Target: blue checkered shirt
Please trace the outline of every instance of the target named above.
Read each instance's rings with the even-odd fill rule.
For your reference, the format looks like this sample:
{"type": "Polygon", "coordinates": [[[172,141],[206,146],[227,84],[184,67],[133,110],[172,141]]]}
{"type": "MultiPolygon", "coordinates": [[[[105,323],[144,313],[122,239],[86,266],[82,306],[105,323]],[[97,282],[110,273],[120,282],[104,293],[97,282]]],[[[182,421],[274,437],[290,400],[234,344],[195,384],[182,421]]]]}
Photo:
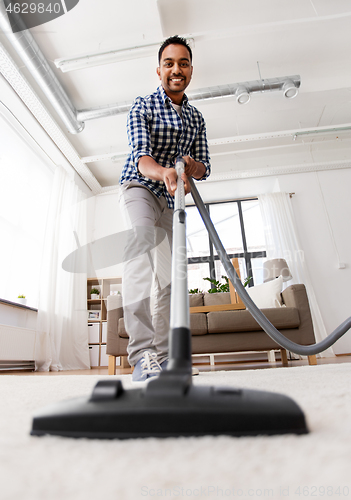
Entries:
{"type": "Polygon", "coordinates": [[[158,197],[165,196],[169,208],[174,208],[174,199],[168,192],[164,182],[152,180],[143,176],[138,169],[138,161],[143,156],[150,156],[158,163],[165,168],[174,167],[176,157],[189,155],[196,161],[202,162],[207,169],[202,179],[206,179],[210,174],[210,160],[206,134],[205,122],[202,115],[194,106],[190,105],[185,95],[182,104],[182,119],[173,107],[169,98],[161,85],[156,92],[144,98],[137,97],[128,115],[127,126],[129,144],[131,151],[125,164],[119,181],[121,185],[128,181],[135,180],[148,188],[158,197]]]}

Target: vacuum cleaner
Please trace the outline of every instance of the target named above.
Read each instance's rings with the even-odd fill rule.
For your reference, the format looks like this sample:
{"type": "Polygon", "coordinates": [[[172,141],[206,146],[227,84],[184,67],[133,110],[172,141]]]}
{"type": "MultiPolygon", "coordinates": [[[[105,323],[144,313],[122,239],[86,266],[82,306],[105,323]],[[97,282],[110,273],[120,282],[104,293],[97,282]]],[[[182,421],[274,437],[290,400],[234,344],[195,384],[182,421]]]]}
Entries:
{"type": "MultiPolygon", "coordinates": [[[[161,372],[159,376],[151,378],[143,387],[124,389],[121,380],[112,379],[99,381],[89,397],[83,397],[57,403],[41,410],[33,418],[31,434],[38,436],[47,434],[78,438],[126,438],[219,435],[238,436],[270,435],[291,433],[302,434],[309,432],[302,409],[290,398],[277,393],[222,386],[196,386],[192,382],[191,338],[187,273],[185,192],[181,175],[184,171],[185,162],[180,156],[176,161],[176,169],[178,176],[173,222],[172,277],[170,329],[169,338],[169,361],[167,369],[161,372]]],[[[327,349],[351,327],[351,317],[320,343],[308,346],[299,345],[287,339],[277,330],[254,304],[245,290],[219,238],[192,179],[189,179],[193,198],[229,278],[247,308],[266,333],[285,349],[303,355],[312,355],[327,349]]]]}

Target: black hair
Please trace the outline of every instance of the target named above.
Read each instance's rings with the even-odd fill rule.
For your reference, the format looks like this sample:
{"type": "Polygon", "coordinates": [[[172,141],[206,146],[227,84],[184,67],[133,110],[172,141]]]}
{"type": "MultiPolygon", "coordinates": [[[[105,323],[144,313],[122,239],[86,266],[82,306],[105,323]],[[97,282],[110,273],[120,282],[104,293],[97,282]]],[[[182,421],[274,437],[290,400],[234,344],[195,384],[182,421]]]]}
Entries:
{"type": "Polygon", "coordinates": [[[192,51],[186,39],[178,36],[179,35],[175,35],[170,37],[163,42],[159,50],[158,54],[158,58],[159,64],[160,64],[163,51],[169,45],[174,44],[183,45],[188,51],[190,55],[190,62],[192,62],[192,51]]]}

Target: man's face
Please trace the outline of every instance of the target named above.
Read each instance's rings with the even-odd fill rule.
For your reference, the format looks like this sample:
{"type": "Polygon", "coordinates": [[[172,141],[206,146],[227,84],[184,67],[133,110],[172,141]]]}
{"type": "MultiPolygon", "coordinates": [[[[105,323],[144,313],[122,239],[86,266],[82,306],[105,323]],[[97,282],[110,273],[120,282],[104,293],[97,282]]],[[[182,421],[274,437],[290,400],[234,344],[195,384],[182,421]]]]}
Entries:
{"type": "Polygon", "coordinates": [[[157,69],[157,73],[161,81],[163,87],[166,93],[174,103],[180,104],[185,91],[191,80],[193,68],[191,64],[190,55],[186,47],[178,44],[170,44],[163,50],[161,58],[160,65],[157,69]]]}

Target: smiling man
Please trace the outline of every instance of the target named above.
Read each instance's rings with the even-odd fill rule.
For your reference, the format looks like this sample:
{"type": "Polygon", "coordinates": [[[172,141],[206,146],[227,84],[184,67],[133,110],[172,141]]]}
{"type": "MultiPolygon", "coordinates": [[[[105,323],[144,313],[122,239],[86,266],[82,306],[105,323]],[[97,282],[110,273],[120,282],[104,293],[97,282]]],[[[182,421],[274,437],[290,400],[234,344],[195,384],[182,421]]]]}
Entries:
{"type": "Polygon", "coordinates": [[[192,76],[193,68],[190,53],[185,46],[181,45],[170,44],[165,47],[161,53],[159,63],[160,65],[157,69],[157,73],[162,83],[162,86],[166,93],[173,103],[180,105],[184,95],[185,90],[189,84],[192,76]]]}
{"type": "MultiPolygon", "coordinates": [[[[173,210],[177,176],[174,166],[177,157],[182,155],[186,164],[183,177],[186,193],[190,190],[187,178],[191,176],[198,180],[207,178],[210,173],[210,161],[204,120],[201,113],[188,102],[185,91],[191,80],[193,70],[192,63],[192,51],[185,39],[175,36],[164,41],[159,51],[159,64],[157,71],[161,84],[156,92],[144,98],[138,96],[129,112],[127,124],[130,152],[120,178],[121,192],[121,207],[128,228],[145,227],[159,227],[165,230],[171,247],[173,210]]],[[[157,253],[154,286],[154,309],[152,314],[150,308],[150,292],[153,279],[151,268],[146,266],[142,258],[136,258],[125,262],[122,281],[122,286],[125,328],[129,336],[128,355],[129,362],[134,368],[133,381],[143,381],[158,374],[161,370],[166,368],[168,360],[168,339],[170,308],[170,251],[163,250],[157,253]]],[[[144,242],[139,243],[140,247],[136,253],[135,241],[133,247],[125,249],[126,255],[145,254],[144,242]]]]}

